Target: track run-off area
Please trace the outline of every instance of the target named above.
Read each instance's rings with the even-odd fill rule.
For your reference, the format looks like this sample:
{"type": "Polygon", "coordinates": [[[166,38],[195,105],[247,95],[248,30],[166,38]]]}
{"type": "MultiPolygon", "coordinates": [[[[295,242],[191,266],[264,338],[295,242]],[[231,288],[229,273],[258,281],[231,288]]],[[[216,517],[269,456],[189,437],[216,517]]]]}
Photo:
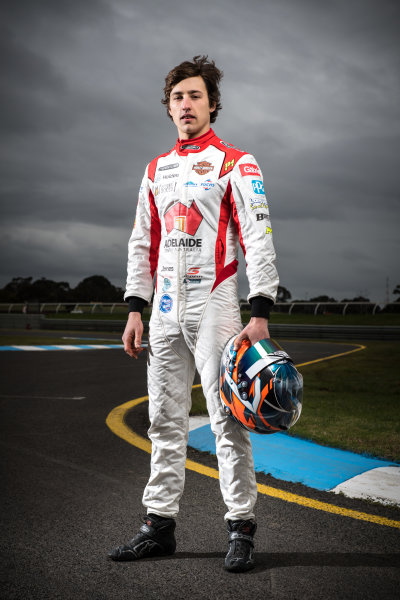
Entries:
{"type": "MultiPolygon", "coordinates": [[[[400,583],[400,556],[399,543],[400,509],[338,495],[257,473],[259,496],[257,504],[256,568],[248,574],[231,574],[224,571],[223,561],[227,548],[227,534],[223,520],[225,510],[219,490],[216,458],[210,454],[189,447],[185,491],[177,521],[177,553],[169,557],[122,564],[107,561],[106,556],[109,549],[131,538],[138,529],[143,511],[141,498],[149,473],[150,443],[146,436],[148,426],[145,352],[134,362],[119,348],[60,351],[30,351],[5,351],[0,354],[1,375],[0,414],[3,492],[0,517],[2,527],[0,588],[1,598],[74,599],[109,600],[131,598],[180,600],[248,598],[250,589],[252,599],[383,599],[396,597],[400,583]]],[[[363,351],[361,346],[338,343],[278,340],[301,368],[317,360],[342,360],[347,352],[363,351]]]]}
{"type": "MultiPolygon", "coordinates": [[[[400,529],[400,521],[341,507],[325,502],[318,501],[308,497],[295,494],[266,485],[258,483],[258,492],[262,494],[311,508],[352,518],[371,522],[400,529]]],[[[115,408],[108,416],[106,422],[111,431],[127,442],[151,455],[151,442],[133,431],[126,422],[127,414],[137,406],[149,400],[147,395],[127,402],[115,408]]],[[[218,470],[192,460],[186,459],[186,468],[206,476],[218,479],[219,475],[218,470]]],[[[364,345],[359,344],[355,348],[342,352],[304,362],[296,365],[299,368],[319,362],[345,356],[364,349],[364,345]]],[[[266,451],[268,451],[268,436],[264,437],[266,451]]],[[[193,387],[200,387],[199,383],[193,387]]]]}

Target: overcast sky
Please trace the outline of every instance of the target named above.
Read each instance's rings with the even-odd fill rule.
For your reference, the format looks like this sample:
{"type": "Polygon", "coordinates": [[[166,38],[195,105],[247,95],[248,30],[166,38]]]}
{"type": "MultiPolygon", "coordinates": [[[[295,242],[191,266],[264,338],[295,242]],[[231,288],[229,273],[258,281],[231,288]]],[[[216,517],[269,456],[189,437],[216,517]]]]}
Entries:
{"type": "MultiPolygon", "coordinates": [[[[224,72],[222,88],[223,109],[213,127],[219,136],[255,155],[263,171],[269,201],[281,284],[290,290],[293,298],[307,299],[324,293],[339,299],[361,295],[384,302],[388,277],[390,293],[400,281],[399,256],[400,120],[399,1],[382,0],[203,0],[194,2],[142,0],[2,0],[0,17],[1,107],[1,265],[0,287],[16,276],[45,277],[75,285],[85,277],[101,273],[116,285],[125,286],[127,245],[134,218],[138,189],[147,162],[173,146],[178,134],[160,102],[165,75],[173,66],[198,54],[208,54],[224,72]]],[[[241,272],[241,296],[246,295],[246,282],[241,272]]]]}

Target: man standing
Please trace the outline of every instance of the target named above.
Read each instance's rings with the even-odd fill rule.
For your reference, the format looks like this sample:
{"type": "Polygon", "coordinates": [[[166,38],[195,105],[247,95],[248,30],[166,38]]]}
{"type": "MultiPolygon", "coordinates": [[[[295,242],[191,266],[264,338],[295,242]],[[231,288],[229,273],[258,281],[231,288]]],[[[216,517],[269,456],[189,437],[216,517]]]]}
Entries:
{"type": "Polygon", "coordinates": [[[148,381],[150,428],[148,433],[152,443],[151,474],[142,499],[148,513],[139,532],[130,542],[111,551],[109,555],[113,560],[134,560],[145,557],[173,553],[175,549],[175,522],[184,485],[192,385],[196,367],[199,372],[216,443],[221,492],[228,510],[225,517],[229,534],[229,551],[225,560],[225,568],[231,571],[244,571],[253,568],[253,538],[256,528],[254,509],[257,492],[249,435],[226,415],[219,398],[219,371],[222,352],[229,339],[236,334],[235,349],[246,338],[253,344],[269,336],[268,327],[269,308],[274,303],[278,282],[267,201],[265,196],[261,171],[253,156],[219,139],[210,127],[221,108],[219,85],[223,73],[205,56],[197,56],[173,68],[166,77],[163,102],[178,131],[178,141],[170,151],[154,159],[146,169],[140,191],[134,228],[129,243],[128,273],[125,299],[129,301],[129,317],[123,337],[124,350],[135,359],[140,354],[143,329],[141,313],[152,297],[154,276],[155,287],[149,337],[148,381]],[[250,290],[251,318],[249,324],[242,330],[237,291],[237,250],[239,241],[246,258],[246,269],[250,290]]]}

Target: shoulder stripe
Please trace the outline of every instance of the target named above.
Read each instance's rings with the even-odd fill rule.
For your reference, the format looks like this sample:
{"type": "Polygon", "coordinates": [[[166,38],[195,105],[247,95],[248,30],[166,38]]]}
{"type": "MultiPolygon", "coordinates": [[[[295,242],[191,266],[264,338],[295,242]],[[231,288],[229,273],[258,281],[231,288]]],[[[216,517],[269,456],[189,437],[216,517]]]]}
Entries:
{"type": "Polygon", "coordinates": [[[149,164],[148,171],[148,176],[150,180],[154,183],[155,173],[157,168],[158,160],[171,154],[174,149],[173,147],[171,150],[165,153],[160,155],[152,160],[149,164]]]}
{"type": "Polygon", "coordinates": [[[241,158],[247,154],[247,153],[234,148],[232,149],[228,149],[224,151],[224,155],[225,155],[223,160],[219,177],[220,178],[231,172],[237,163],[241,158]]]}

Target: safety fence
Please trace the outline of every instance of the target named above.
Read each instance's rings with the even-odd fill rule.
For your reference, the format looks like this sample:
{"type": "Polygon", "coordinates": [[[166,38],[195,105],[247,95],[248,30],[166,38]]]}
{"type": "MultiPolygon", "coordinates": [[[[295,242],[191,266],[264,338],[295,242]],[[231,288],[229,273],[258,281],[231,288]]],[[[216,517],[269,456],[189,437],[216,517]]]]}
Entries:
{"type": "MultiPolygon", "coordinates": [[[[93,302],[88,303],[72,302],[48,303],[28,302],[26,303],[0,303],[0,313],[38,314],[49,315],[69,314],[74,315],[92,314],[115,315],[127,313],[127,303],[123,302],[119,303],[93,302]]],[[[396,313],[400,312],[400,302],[396,302],[384,304],[369,302],[320,302],[278,302],[272,308],[272,312],[287,314],[311,314],[315,315],[324,314],[376,314],[382,312],[396,313]]],[[[250,310],[250,305],[246,302],[241,302],[240,307],[242,311],[250,310]]]]}

